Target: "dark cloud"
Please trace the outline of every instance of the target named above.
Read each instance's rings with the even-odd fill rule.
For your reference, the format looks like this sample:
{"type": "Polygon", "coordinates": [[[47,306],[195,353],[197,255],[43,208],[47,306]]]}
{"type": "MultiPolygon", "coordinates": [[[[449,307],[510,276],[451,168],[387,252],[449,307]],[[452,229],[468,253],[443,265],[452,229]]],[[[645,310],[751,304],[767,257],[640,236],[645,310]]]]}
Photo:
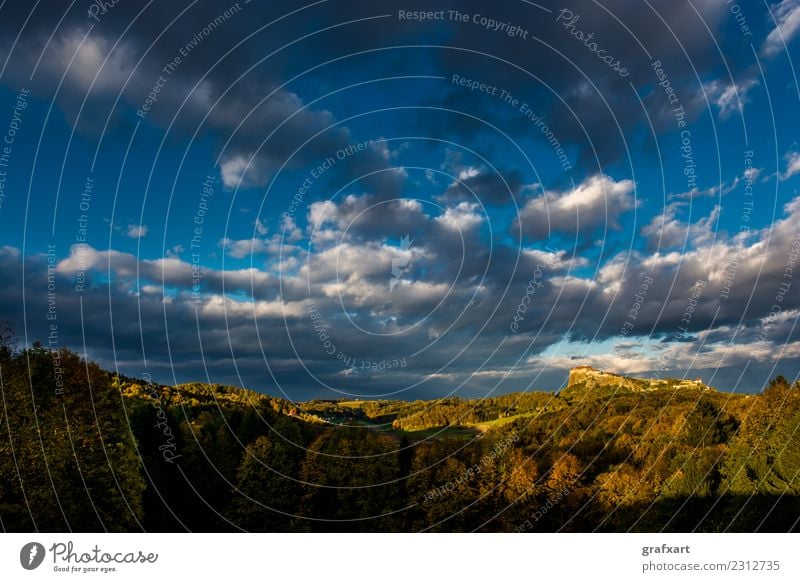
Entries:
{"type": "Polygon", "coordinates": [[[524,181],[519,170],[510,170],[506,172],[498,171],[494,172],[485,167],[479,168],[468,167],[461,169],[455,179],[440,198],[443,202],[456,201],[465,201],[472,202],[479,201],[485,204],[510,204],[516,201],[519,205],[519,196],[524,185],[524,181]]]}
{"type": "MultiPolygon", "coordinates": [[[[616,0],[600,4],[589,0],[574,0],[565,5],[544,2],[545,10],[516,1],[489,6],[477,0],[461,0],[441,8],[485,17],[526,31],[525,39],[472,22],[446,20],[422,23],[399,19],[399,10],[430,9],[428,3],[397,0],[368,4],[329,2],[307,8],[291,2],[233,4],[176,2],[166,7],[119,3],[95,22],[78,6],[65,14],[39,7],[30,14],[21,6],[6,7],[0,44],[11,53],[6,78],[22,82],[36,69],[32,82],[40,96],[45,99],[66,72],[65,82],[55,96],[70,121],[85,130],[102,130],[107,116],[130,130],[114,104],[139,110],[161,75],[167,80],[147,118],[164,125],[182,108],[173,131],[183,128],[193,133],[207,113],[202,129],[222,139],[229,184],[256,154],[244,184],[263,184],[297,147],[335,120],[322,103],[307,108],[304,104],[345,82],[366,82],[388,66],[393,75],[429,73],[447,77],[445,92],[427,99],[430,104],[468,112],[482,119],[499,118],[499,127],[516,136],[539,138],[512,107],[493,97],[449,83],[452,73],[507,90],[543,117],[559,141],[577,147],[589,173],[600,171],[596,163],[623,159],[635,129],[648,127],[648,120],[638,103],[637,92],[644,96],[648,112],[662,130],[675,129],[663,113],[667,108],[650,63],[660,60],[691,119],[713,102],[729,111],[731,99],[724,89],[732,85],[715,43],[730,22],[726,4],[709,0],[691,3],[665,1],[637,4],[616,0]],[[629,75],[623,77],[574,36],[578,30],[623,64],[629,75]],[[173,72],[165,76],[163,68],[186,53],[173,72]],[[434,45],[448,48],[385,48],[399,46],[434,45]],[[322,62],[343,57],[336,65],[318,67],[322,62]],[[711,96],[698,99],[706,82],[711,96]],[[18,44],[11,44],[28,16],[18,44]],[[266,142],[266,138],[283,121],[285,125],[266,142]]],[[[437,124],[421,124],[431,136],[439,132],[463,136],[492,130],[471,117],[437,114],[437,124]]],[[[299,155],[298,166],[338,148],[349,138],[345,127],[325,132],[299,155]]],[[[736,42],[724,54],[733,63],[742,50],[736,42]]],[[[779,12],[780,23],[788,18],[788,8],[779,12]]]]}
{"type": "Polygon", "coordinates": [[[794,325],[800,305],[797,295],[781,293],[787,269],[800,250],[795,228],[800,202],[794,200],[771,229],[706,242],[681,254],[619,255],[592,272],[591,264],[562,252],[525,250],[516,260],[507,248],[496,255],[480,277],[473,270],[458,273],[452,253],[440,253],[434,225],[407,250],[385,243],[355,244],[348,233],[324,251],[315,251],[301,270],[275,275],[256,270],[225,271],[203,270],[200,303],[194,298],[190,265],[177,259],[139,260],[126,253],[73,249],[72,257],[58,261],[48,281],[47,259],[41,254],[23,259],[17,250],[6,246],[0,253],[0,267],[5,285],[0,296],[0,308],[28,333],[28,340],[48,337],[47,282],[55,284],[58,340],[63,345],[82,346],[107,366],[143,366],[143,356],[165,371],[171,361],[177,378],[197,377],[201,352],[212,370],[229,379],[233,364],[244,362],[242,383],[264,389],[276,389],[270,372],[290,394],[325,394],[332,389],[374,394],[412,387],[411,395],[464,381],[475,390],[497,384],[520,388],[535,366],[548,365],[551,370],[566,367],[572,356],[548,354],[566,339],[574,350],[584,341],[625,343],[637,338],[666,339],[664,356],[616,351],[597,362],[639,374],[666,360],[671,368],[702,369],[725,355],[732,365],[746,360],[761,368],[772,366],[779,352],[788,360],[800,356],[800,341],[794,325]],[[84,293],[75,293],[73,276],[81,258],[90,278],[84,293]],[[408,268],[399,273],[400,283],[390,289],[394,260],[403,259],[408,268]],[[360,369],[393,361],[405,361],[401,369],[360,369]],[[21,317],[22,269],[25,273],[26,322],[21,317]],[[515,314],[523,314],[515,331],[510,327],[515,314]],[[103,272],[111,273],[111,280],[104,283],[103,272]]]}

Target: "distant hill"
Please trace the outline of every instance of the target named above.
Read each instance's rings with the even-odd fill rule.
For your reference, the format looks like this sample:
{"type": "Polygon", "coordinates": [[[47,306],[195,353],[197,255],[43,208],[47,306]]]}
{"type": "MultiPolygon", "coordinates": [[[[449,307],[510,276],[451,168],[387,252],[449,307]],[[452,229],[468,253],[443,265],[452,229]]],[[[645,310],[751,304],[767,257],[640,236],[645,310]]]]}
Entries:
{"type": "Polygon", "coordinates": [[[559,395],[566,398],[588,398],[604,396],[617,392],[639,392],[661,390],[685,390],[704,391],[713,389],[703,383],[702,379],[679,379],[675,378],[653,379],[634,378],[596,369],[590,366],[582,365],[571,369],[567,385],[559,395]]]}

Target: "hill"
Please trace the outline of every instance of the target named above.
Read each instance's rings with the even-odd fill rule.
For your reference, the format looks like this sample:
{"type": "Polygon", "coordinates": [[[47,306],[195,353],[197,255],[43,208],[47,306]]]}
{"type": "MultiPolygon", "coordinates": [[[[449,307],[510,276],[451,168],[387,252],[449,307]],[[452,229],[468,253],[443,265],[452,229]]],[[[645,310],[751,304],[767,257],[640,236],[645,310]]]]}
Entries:
{"type": "Polygon", "coordinates": [[[800,506],[800,387],[777,377],[761,394],[748,397],[675,381],[644,381],[578,369],[561,393],[531,392],[474,400],[451,398],[429,401],[329,400],[295,403],[236,387],[195,383],[168,386],[109,373],[65,350],[55,352],[36,346],[20,351],[0,350],[0,375],[3,391],[0,438],[0,514],[5,531],[430,531],[740,531],[796,529],[800,506]]]}
{"type": "Polygon", "coordinates": [[[713,389],[703,383],[701,379],[679,379],[675,378],[655,379],[648,379],[628,377],[583,365],[571,369],[570,371],[567,385],[560,395],[565,397],[578,398],[588,398],[606,396],[616,393],[627,392],[637,392],[663,390],[682,390],[703,391],[713,389]]]}

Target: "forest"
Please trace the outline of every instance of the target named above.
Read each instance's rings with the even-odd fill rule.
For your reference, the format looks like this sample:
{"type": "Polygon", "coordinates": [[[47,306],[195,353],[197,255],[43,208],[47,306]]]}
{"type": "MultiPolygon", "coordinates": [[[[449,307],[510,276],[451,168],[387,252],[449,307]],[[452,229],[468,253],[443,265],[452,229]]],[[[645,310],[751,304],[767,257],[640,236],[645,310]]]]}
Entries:
{"type": "Polygon", "coordinates": [[[0,417],[0,528],[6,532],[113,531],[419,532],[797,531],[800,507],[800,384],[778,376],[757,396],[671,385],[659,390],[569,390],[510,394],[477,400],[449,398],[436,401],[324,400],[296,403],[235,387],[197,383],[169,386],[109,372],[67,350],[52,351],[38,344],[20,350],[4,336],[0,353],[1,412],[0,417]]]}

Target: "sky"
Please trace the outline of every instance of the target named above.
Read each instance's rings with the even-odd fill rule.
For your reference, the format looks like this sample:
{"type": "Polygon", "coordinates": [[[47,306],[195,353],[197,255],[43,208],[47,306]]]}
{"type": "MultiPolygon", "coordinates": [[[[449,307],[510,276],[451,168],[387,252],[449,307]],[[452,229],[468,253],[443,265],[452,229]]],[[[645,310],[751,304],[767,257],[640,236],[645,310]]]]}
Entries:
{"type": "Polygon", "coordinates": [[[71,349],[113,371],[168,383],[204,381],[242,386],[290,399],[478,397],[525,390],[559,390],[572,367],[580,364],[638,377],[700,378],[723,391],[757,392],[778,373],[795,380],[800,360],[800,194],[800,94],[795,65],[800,45],[800,0],[737,3],[723,0],[431,2],[258,1],[38,2],[0,2],[0,316],[14,327],[19,344],[71,349]]]}

